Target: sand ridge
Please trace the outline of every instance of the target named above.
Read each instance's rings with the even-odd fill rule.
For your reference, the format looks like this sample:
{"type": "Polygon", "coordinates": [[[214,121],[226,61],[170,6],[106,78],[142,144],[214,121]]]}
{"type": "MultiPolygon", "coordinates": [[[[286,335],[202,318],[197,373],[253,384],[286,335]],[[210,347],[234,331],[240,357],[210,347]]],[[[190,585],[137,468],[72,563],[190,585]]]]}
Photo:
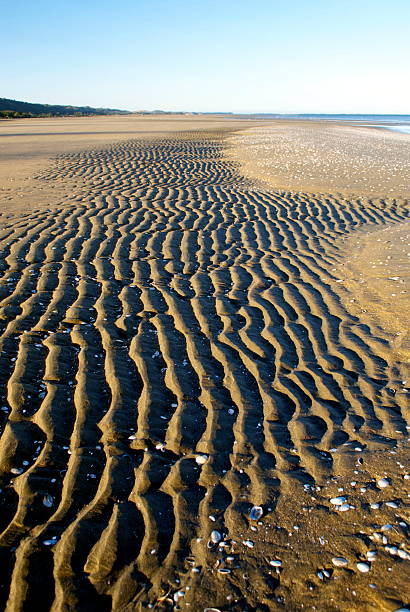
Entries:
{"type": "MultiPolygon", "coordinates": [[[[362,585],[360,573],[337,571],[336,600],[318,596],[316,584],[321,582],[313,567],[321,553],[326,567],[331,564],[332,543],[297,566],[298,548],[289,549],[289,539],[303,524],[302,500],[315,499],[319,514],[333,530],[342,516],[332,512],[319,487],[334,494],[334,475],[357,470],[356,480],[370,480],[376,475],[358,465],[358,447],[365,457],[400,447],[408,435],[408,388],[403,384],[405,364],[393,362],[387,339],[350,313],[339,298],[345,290],[333,270],[342,258],[339,241],[365,225],[376,227],[409,219],[407,203],[396,199],[346,199],[329,195],[266,191],[254,188],[225,157],[223,134],[200,132],[152,140],[129,140],[102,151],[63,154],[39,181],[76,181],[75,200],[52,209],[37,209],[3,222],[0,235],[0,396],[3,432],[0,441],[0,468],[3,515],[0,542],[3,564],[2,605],[13,611],[40,604],[57,610],[182,608],[201,609],[207,604],[238,610],[300,609],[302,601],[322,602],[321,610],[340,610],[352,597],[345,585],[362,585]],[[288,552],[294,556],[293,572],[275,570],[269,561],[288,552]],[[254,525],[246,519],[253,504],[264,506],[265,523],[254,525]],[[222,533],[223,546],[207,546],[213,529],[222,533]]],[[[399,567],[394,572],[395,586],[386,590],[363,589],[361,610],[391,609],[407,595],[399,567]]],[[[404,506],[393,515],[387,507],[377,519],[404,521],[404,506]]],[[[349,542],[351,558],[365,553],[363,542],[349,542]]],[[[322,527],[318,520],[306,533],[319,534],[322,527]]],[[[367,513],[368,530],[375,520],[367,513]]]]}

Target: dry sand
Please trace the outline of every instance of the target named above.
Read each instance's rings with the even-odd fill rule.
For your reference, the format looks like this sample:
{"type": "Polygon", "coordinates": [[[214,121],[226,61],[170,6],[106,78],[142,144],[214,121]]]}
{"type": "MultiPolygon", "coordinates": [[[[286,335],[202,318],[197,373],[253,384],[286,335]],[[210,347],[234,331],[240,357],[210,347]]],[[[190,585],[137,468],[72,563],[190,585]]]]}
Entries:
{"type": "Polygon", "coordinates": [[[1,557],[0,606],[9,610],[203,610],[207,607],[244,612],[276,610],[391,611],[409,603],[408,428],[409,381],[405,350],[395,351],[389,330],[357,310],[361,295],[355,288],[360,249],[345,245],[394,228],[404,232],[409,215],[407,200],[398,197],[380,198],[293,190],[252,183],[260,175],[243,171],[248,146],[244,140],[235,162],[227,158],[226,138],[233,121],[220,119],[218,125],[194,120],[172,134],[163,129],[139,139],[123,133],[120,144],[109,146],[100,132],[102,150],[90,140],[84,152],[69,151],[45,168],[49,137],[44,137],[35,183],[49,194],[48,206],[39,201],[26,211],[17,208],[19,192],[7,191],[0,228],[0,405],[3,431],[0,440],[1,557]],[[262,506],[262,517],[252,521],[249,516],[252,506],[262,506]],[[351,286],[339,273],[352,269],[351,286]]]}

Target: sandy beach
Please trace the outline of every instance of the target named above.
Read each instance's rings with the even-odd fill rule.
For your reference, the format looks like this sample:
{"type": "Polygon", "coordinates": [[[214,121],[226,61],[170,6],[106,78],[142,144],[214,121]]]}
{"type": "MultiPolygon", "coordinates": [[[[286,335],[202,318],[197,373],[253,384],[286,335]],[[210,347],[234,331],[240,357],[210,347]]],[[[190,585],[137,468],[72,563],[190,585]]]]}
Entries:
{"type": "Polygon", "coordinates": [[[0,121],[0,523],[0,607],[10,612],[28,610],[88,611],[203,610],[250,612],[317,610],[323,612],[397,610],[410,603],[409,431],[410,355],[408,329],[410,225],[409,136],[372,128],[313,122],[264,122],[224,117],[130,117],[0,121]]]}

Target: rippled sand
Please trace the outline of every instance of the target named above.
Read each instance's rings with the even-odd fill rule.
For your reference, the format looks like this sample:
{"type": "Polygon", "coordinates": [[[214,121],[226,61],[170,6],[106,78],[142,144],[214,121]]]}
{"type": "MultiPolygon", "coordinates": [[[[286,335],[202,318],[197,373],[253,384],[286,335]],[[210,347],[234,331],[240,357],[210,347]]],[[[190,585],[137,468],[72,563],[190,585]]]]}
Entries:
{"type": "Polygon", "coordinates": [[[354,198],[256,187],[227,156],[225,127],[125,141],[102,149],[65,153],[32,180],[49,193],[54,184],[70,193],[66,200],[0,217],[0,400],[2,431],[0,440],[1,558],[1,604],[9,610],[39,609],[72,610],[226,609],[233,610],[393,610],[409,601],[408,501],[405,486],[409,418],[407,364],[396,358],[387,332],[348,307],[354,295],[337,272],[346,260],[345,243],[365,228],[376,230],[404,223],[409,217],[408,202],[398,198],[354,198]],[[253,505],[263,506],[263,516],[258,522],[248,519],[253,505]],[[336,496],[346,496],[344,512],[329,500],[336,496]],[[333,557],[345,557],[346,567],[335,567],[333,557]],[[370,572],[361,574],[357,562],[368,562],[370,572]],[[369,562],[366,552],[376,550],[377,558],[369,562]],[[377,483],[387,477],[386,488],[377,483]]]}

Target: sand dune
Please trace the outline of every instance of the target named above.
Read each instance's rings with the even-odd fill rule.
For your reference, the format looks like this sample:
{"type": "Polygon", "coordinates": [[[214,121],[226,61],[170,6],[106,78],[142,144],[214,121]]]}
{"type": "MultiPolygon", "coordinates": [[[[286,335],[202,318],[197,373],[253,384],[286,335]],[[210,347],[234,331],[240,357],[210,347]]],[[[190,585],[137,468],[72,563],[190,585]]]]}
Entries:
{"type": "MultiPolygon", "coordinates": [[[[202,610],[206,605],[235,610],[299,609],[322,601],[321,610],[342,610],[356,601],[348,588],[363,585],[359,610],[392,609],[407,600],[405,575],[398,565],[391,588],[371,590],[360,572],[334,569],[330,560],[336,553],[350,555],[351,569],[365,552],[365,538],[343,542],[342,514],[331,511],[327,498],[337,493],[337,478],[366,482],[373,477],[357,460],[377,453],[380,471],[397,460],[388,453],[408,437],[408,393],[403,385],[405,365],[393,360],[388,341],[378,329],[367,326],[345,307],[347,290],[336,273],[342,258],[343,240],[361,228],[400,223],[409,217],[406,202],[395,199],[360,199],[256,189],[224,155],[224,138],[218,131],[150,140],[130,140],[100,151],[64,154],[36,179],[44,184],[75,180],[76,191],[67,203],[2,219],[0,230],[0,403],[3,432],[0,440],[2,605],[9,610],[39,609],[69,610],[111,610],[181,609],[202,610]],[[315,572],[318,564],[340,574],[330,592],[315,572]],[[264,506],[264,520],[253,523],[246,518],[252,505],[264,506]],[[213,529],[221,533],[224,545],[208,544],[213,529]],[[290,572],[269,562],[287,556],[290,572]],[[325,526],[326,547],[318,542],[325,526]]],[[[374,522],[405,520],[385,506],[376,520],[358,502],[345,520],[346,530],[371,529],[374,522]],[[357,528],[361,507],[365,517],[357,528]]],[[[378,567],[379,579],[390,562],[387,554],[378,567]]]]}

